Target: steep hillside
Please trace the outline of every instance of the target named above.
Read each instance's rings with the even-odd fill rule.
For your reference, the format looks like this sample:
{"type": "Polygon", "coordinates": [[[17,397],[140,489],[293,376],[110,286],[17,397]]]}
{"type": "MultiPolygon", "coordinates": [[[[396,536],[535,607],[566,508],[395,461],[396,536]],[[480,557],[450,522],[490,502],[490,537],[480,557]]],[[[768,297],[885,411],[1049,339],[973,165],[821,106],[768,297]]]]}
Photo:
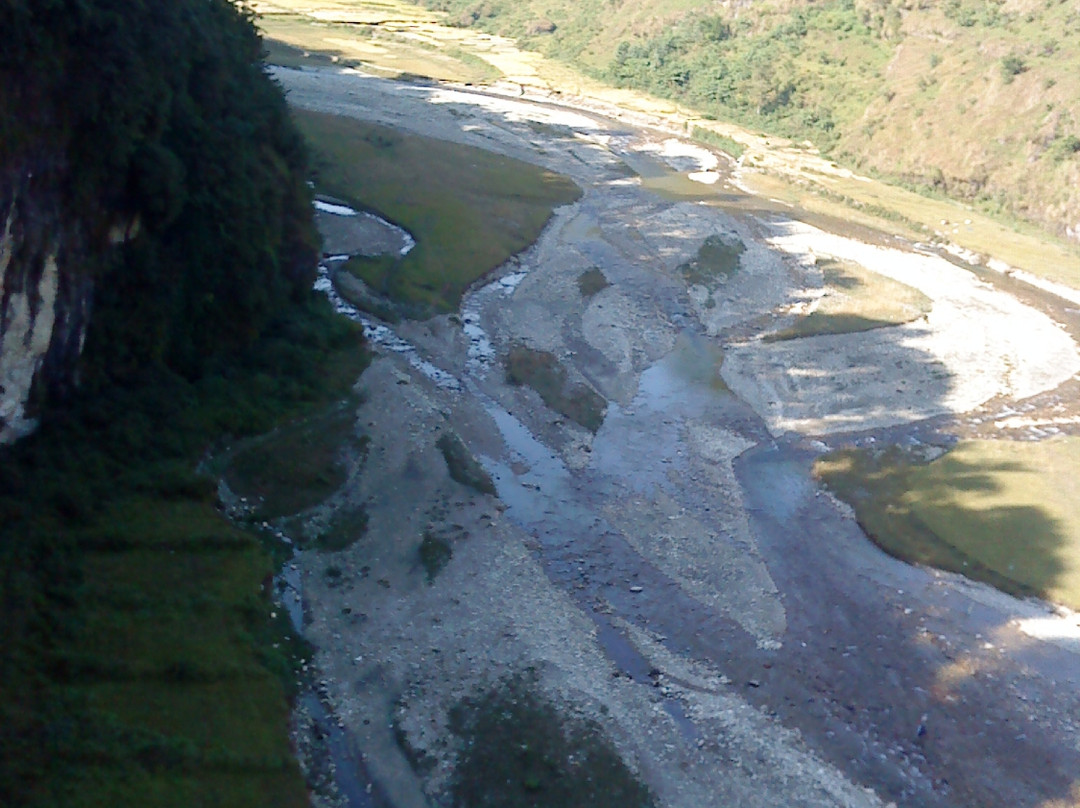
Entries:
{"type": "Polygon", "coordinates": [[[262,71],[260,41],[251,23],[227,1],[149,4],[136,1],[56,2],[3,4],[0,20],[6,41],[0,59],[0,284],[0,441],[25,432],[45,401],[62,399],[80,380],[94,384],[125,377],[158,362],[191,377],[199,375],[211,356],[247,348],[277,314],[311,287],[316,246],[301,140],[290,123],[282,95],[262,71]]]}
{"type": "Polygon", "coordinates": [[[837,160],[923,190],[966,200],[989,212],[1004,211],[1026,218],[1061,236],[1080,242],[1080,48],[1080,2],[1009,0],[1003,2],[848,0],[713,3],[705,0],[587,0],[571,3],[548,0],[427,0],[429,6],[446,12],[455,24],[477,26],[518,38],[524,45],[583,68],[595,76],[685,102],[702,111],[800,140],[807,139],[837,160]]]}
{"type": "Polygon", "coordinates": [[[234,436],[267,430],[345,395],[366,361],[361,336],[312,291],[316,245],[305,155],[280,91],[263,71],[260,39],[247,16],[228,0],[17,0],[0,4],[0,394],[0,491],[0,806],[236,806],[296,808],[307,804],[307,789],[288,738],[289,702],[297,648],[270,602],[267,583],[274,569],[263,541],[225,519],[214,480],[195,470],[211,448],[234,436]]]}

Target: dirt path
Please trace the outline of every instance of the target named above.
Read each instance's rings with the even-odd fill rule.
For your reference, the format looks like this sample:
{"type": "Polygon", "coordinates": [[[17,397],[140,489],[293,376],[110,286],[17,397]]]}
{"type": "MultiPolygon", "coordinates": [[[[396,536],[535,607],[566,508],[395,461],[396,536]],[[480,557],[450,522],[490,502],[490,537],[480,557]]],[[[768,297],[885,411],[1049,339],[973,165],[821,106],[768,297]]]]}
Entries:
{"type": "MultiPolygon", "coordinates": [[[[336,712],[364,749],[371,772],[394,806],[437,804],[448,787],[460,746],[449,726],[454,705],[511,674],[534,671],[541,690],[565,710],[594,718],[664,806],[1069,805],[1077,796],[1080,659],[1067,645],[1039,642],[1018,630],[1016,619],[1038,617],[1040,608],[942,574],[910,567],[887,558],[866,541],[846,510],[812,484],[807,468],[824,440],[933,440],[953,412],[1056,389],[1080,370],[1075,343],[1052,319],[937,257],[874,246],[782,219],[768,204],[756,215],[652,193],[627,172],[626,162],[684,174],[709,168],[663,144],[666,137],[576,111],[469,92],[375,80],[353,73],[279,70],[291,102],[491,149],[569,174],[585,191],[579,203],[558,211],[540,241],[490,284],[467,297],[461,316],[397,326],[419,360],[389,349],[365,372],[359,422],[371,438],[366,471],[350,496],[369,505],[370,525],[363,540],[337,556],[305,555],[302,567],[312,637],[336,712]],[[935,303],[926,321],[865,334],[764,344],[754,336],[783,323],[782,309],[811,287],[810,254],[849,258],[921,289],[935,303]],[[604,423],[594,435],[546,407],[530,388],[507,385],[501,358],[516,343],[556,356],[571,382],[590,386],[608,401],[604,423]],[[436,440],[450,431],[460,437],[493,478],[497,496],[478,493],[451,479],[436,440]],[[710,236],[746,246],[736,273],[690,284],[684,268],[710,236]],[[418,547],[434,537],[453,549],[449,563],[428,582],[418,547]],[[610,285],[587,296],[578,286],[581,274],[598,269],[610,285]]],[[[721,178],[713,193],[750,206],[721,178]]]]}

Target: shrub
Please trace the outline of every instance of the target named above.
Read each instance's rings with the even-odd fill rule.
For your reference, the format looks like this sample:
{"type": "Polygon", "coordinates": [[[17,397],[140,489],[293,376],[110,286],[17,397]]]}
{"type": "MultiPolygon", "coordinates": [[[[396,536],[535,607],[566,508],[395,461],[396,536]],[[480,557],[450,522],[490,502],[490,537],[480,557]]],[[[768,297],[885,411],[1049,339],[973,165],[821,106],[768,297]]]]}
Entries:
{"type": "Polygon", "coordinates": [[[1011,83],[1016,76],[1024,72],[1028,69],[1026,63],[1023,58],[1016,54],[1010,54],[1002,58],[1000,65],[1003,78],[1006,84],[1011,83]]]}

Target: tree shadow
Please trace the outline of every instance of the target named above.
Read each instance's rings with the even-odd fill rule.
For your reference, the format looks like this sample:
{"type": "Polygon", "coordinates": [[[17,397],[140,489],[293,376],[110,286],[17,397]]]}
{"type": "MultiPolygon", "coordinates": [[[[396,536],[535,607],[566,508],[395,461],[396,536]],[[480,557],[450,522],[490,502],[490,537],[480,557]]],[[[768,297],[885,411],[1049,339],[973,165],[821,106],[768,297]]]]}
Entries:
{"type": "Polygon", "coordinates": [[[755,531],[787,608],[788,628],[784,649],[769,664],[763,699],[857,781],[872,786],[881,797],[912,805],[1029,806],[1070,805],[1080,758],[1049,717],[1076,698],[1067,687],[1029,674],[1050,672],[1058,682],[1080,673],[1076,657],[1057,647],[1018,637],[1012,618],[1039,609],[967,584],[959,584],[926,567],[888,562],[864,546],[866,535],[893,557],[953,570],[1019,595],[1041,594],[1058,583],[1064,571],[1070,531],[1050,506],[1006,500],[1011,477],[1031,471],[1023,461],[979,462],[954,461],[948,474],[930,472],[934,465],[894,447],[882,450],[852,449],[830,455],[829,488],[854,507],[858,524],[845,518],[824,497],[804,497],[797,508],[778,509],[769,480],[786,473],[796,454],[756,449],[739,459],[737,470],[747,494],[755,531]],[[976,545],[989,533],[993,550],[1011,550],[1014,562],[1043,576],[1032,580],[976,545]],[[1009,653],[998,650],[1007,639],[1009,653]]]}
{"type": "MultiPolygon", "coordinates": [[[[834,493],[855,508],[856,516],[867,536],[888,553],[903,560],[956,572],[1019,597],[1061,597],[1066,573],[1066,549],[1077,542],[1069,539],[1066,526],[1044,506],[1014,501],[1019,497],[1037,500],[1020,487],[1042,471],[1018,460],[973,462],[949,454],[929,465],[896,446],[885,450],[846,449],[818,462],[817,473],[834,493]]],[[[1052,477],[1045,477],[1045,483],[1053,485],[1052,477]]]]}

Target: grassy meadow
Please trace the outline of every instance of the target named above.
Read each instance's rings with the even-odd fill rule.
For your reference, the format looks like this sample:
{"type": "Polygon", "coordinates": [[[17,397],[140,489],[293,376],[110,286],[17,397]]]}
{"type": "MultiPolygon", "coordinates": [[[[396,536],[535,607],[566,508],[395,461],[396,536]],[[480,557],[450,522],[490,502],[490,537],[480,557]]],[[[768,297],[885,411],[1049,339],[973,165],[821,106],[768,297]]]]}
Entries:
{"type": "Polygon", "coordinates": [[[1064,437],[1040,442],[964,441],[931,463],[916,462],[898,450],[846,450],[824,456],[816,463],[815,474],[836,494],[855,508],[857,519],[871,538],[888,553],[903,559],[955,571],[1020,596],[1035,595],[1080,610],[1080,438],[1064,437]]]}
{"type": "Polygon", "coordinates": [[[322,191],[378,213],[409,231],[418,243],[405,257],[355,258],[347,266],[378,293],[404,305],[406,310],[419,315],[455,311],[467,286],[534,242],[557,206],[574,202],[581,192],[570,180],[536,166],[475,148],[413,135],[343,117],[297,109],[293,112],[312,149],[318,173],[316,185],[322,191]]]}
{"type": "Polygon", "coordinates": [[[281,0],[275,4],[263,4],[260,10],[259,26],[266,38],[267,58],[271,63],[289,67],[313,65],[361,66],[387,76],[420,76],[436,80],[464,83],[484,83],[498,79],[502,74],[497,68],[455,41],[464,35],[434,37],[428,32],[439,23],[437,15],[420,7],[396,3],[325,3],[312,13],[311,4],[281,0]]]}

